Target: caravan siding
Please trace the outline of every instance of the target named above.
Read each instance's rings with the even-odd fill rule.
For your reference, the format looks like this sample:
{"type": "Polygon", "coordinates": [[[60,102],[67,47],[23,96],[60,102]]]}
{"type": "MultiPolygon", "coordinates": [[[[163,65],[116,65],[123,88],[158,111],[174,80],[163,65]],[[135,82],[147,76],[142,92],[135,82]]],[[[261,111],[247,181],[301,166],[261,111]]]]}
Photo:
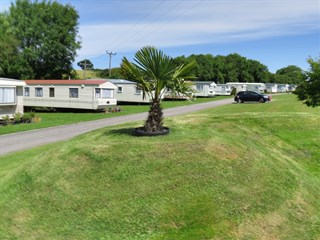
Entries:
{"type": "Polygon", "coordinates": [[[23,115],[23,87],[25,84],[23,81],[19,80],[3,78],[0,78],[0,118],[7,116],[7,115],[12,118],[15,113],[22,113],[23,115]]]}
{"type": "Polygon", "coordinates": [[[231,87],[231,91],[233,87],[237,89],[237,92],[242,91],[255,91],[263,93],[266,88],[265,84],[263,83],[255,83],[237,82],[230,82],[226,84],[231,87]]]}
{"type": "Polygon", "coordinates": [[[287,84],[278,84],[278,92],[288,92],[289,90],[289,85],[287,84]]]}
{"type": "Polygon", "coordinates": [[[217,86],[215,88],[215,94],[218,95],[231,95],[231,87],[229,85],[225,84],[217,84],[217,86]]]}
{"type": "Polygon", "coordinates": [[[214,82],[196,81],[194,83],[194,89],[195,91],[194,96],[199,97],[211,97],[215,95],[215,88],[216,84],[214,82]]]}
{"type": "Polygon", "coordinates": [[[115,98],[116,98],[118,102],[122,102],[141,103],[149,103],[151,99],[150,98],[149,96],[145,96],[145,98],[143,98],[143,94],[141,89],[139,88],[135,82],[130,81],[122,79],[111,79],[110,82],[117,86],[117,88],[115,91],[115,98]]]}
{"type": "Polygon", "coordinates": [[[237,93],[238,92],[242,91],[246,91],[247,89],[247,87],[245,83],[233,82],[229,82],[225,84],[229,86],[230,86],[231,92],[233,88],[236,88],[237,93]]]}
{"type": "Polygon", "coordinates": [[[266,87],[264,83],[245,83],[246,85],[246,90],[250,91],[254,91],[262,93],[266,90],[266,87]]]}
{"type": "Polygon", "coordinates": [[[277,93],[278,89],[278,85],[275,83],[266,83],[265,86],[266,84],[266,89],[268,93],[277,93]]]}
{"type": "Polygon", "coordinates": [[[84,109],[95,110],[103,109],[108,106],[116,105],[117,103],[114,94],[116,87],[115,85],[105,80],[25,80],[27,86],[24,89],[24,105],[30,107],[41,107],[64,108],[84,109]]]}

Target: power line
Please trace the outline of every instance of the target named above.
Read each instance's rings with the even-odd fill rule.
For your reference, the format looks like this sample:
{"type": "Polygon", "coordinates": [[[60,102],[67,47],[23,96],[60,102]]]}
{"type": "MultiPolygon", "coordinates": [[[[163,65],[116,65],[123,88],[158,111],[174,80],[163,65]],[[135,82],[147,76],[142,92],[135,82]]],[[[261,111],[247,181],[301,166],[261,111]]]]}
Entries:
{"type": "Polygon", "coordinates": [[[115,44],[110,47],[114,49],[114,45],[118,46],[122,44],[126,40],[123,40],[123,35],[125,34],[127,35],[129,31],[135,28],[135,27],[145,19],[156,11],[163,3],[167,1],[168,0],[163,0],[158,3],[151,11],[147,13],[141,18],[133,24],[131,25],[124,31],[120,34],[119,35],[114,42],[115,44]]]}
{"type": "MultiPolygon", "coordinates": [[[[167,15],[173,10],[183,3],[184,1],[185,0],[180,0],[168,9],[167,9],[161,14],[154,19],[148,24],[146,24],[141,28],[137,30],[132,34],[123,39],[123,40],[116,45],[116,46],[120,46],[123,42],[125,43],[131,41],[137,37],[138,35],[138,38],[141,34],[140,33],[144,32],[146,33],[142,35],[144,36],[139,39],[141,39],[145,36],[147,31],[144,31],[149,28],[150,28],[150,25],[156,23],[166,15],[167,15]]],[[[161,4],[157,5],[157,6],[154,10],[158,8],[164,1],[162,1],[161,4]]],[[[127,47],[128,45],[128,44],[124,46],[127,47]]],[[[167,1],[170,2],[174,2],[172,1],[167,1]]]]}
{"type": "MultiPolygon", "coordinates": [[[[128,42],[129,40],[134,41],[138,41],[138,42],[144,39],[146,35],[151,35],[149,34],[159,30],[160,28],[154,28],[154,26],[151,30],[149,29],[151,25],[157,22],[170,12],[175,9],[179,6],[185,1],[183,0],[181,0],[172,6],[162,14],[160,15],[151,22],[150,23],[150,24],[144,27],[144,28],[137,31],[136,30],[136,35],[130,38],[127,38],[128,42]],[[139,34],[143,31],[144,31],[144,34],[143,35],[139,34]]],[[[161,28],[168,24],[172,22],[178,18],[182,16],[193,9],[195,7],[200,4],[204,0],[197,0],[195,4],[188,8],[186,10],[179,14],[174,16],[160,25],[161,28]]],[[[128,46],[128,45],[129,44],[125,45],[128,46]]]]}

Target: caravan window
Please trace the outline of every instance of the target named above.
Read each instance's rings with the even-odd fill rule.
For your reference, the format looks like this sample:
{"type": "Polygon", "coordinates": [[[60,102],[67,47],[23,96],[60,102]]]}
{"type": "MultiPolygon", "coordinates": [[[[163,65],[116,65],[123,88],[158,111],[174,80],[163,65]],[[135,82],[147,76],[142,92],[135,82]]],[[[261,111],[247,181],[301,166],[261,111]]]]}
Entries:
{"type": "Polygon", "coordinates": [[[101,98],[105,99],[110,98],[114,98],[114,90],[112,89],[100,88],[96,88],[95,91],[95,98],[101,98]]]}
{"type": "Polygon", "coordinates": [[[135,90],[135,94],[137,95],[141,95],[142,93],[142,89],[140,87],[136,87],[135,90]]]}
{"type": "Polygon", "coordinates": [[[117,91],[118,93],[122,93],[123,91],[123,87],[122,86],[118,86],[117,91]]]}
{"type": "Polygon", "coordinates": [[[69,88],[69,97],[72,98],[78,98],[78,88],[69,88]]]}
{"type": "Polygon", "coordinates": [[[198,92],[202,92],[203,90],[203,85],[196,85],[197,90],[198,92]]]}
{"type": "Polygon", "coordinates": [[[55,91],[53,90],[56,90],[52,87],[50,87],[49,90],[49,97],[54,97],[55,95],[55,91]]]}
{"type": "Polygon", "coordinates": [[[38,97],[42,97],[43,95],[43,88],[41,87],[36,87],[35,90],[35,96],[38,97]]]}
{"type": "Polygon", "coordinates": [[[30,95],[30,88],[29,87],[25,87],[24,90],[24,95],[25,97],[29,97],[30,95]]]}
{"type": "Polygon", "coordinates": [[[102,98],[113,98],[114,96],[114,90],[112,89],[102,89],[102,98]]]}
{"type": "Polygon", "coordinates": [[[15,88],[13,87],[1,87],[0,90],[0,104],[11,103],[15,103],[15,88]]]}
{"type": "Polygon", "coordinates": [[[101,98],[101,89],[100,88],[96,88],[95,91],[95,98],[101,98]]]}

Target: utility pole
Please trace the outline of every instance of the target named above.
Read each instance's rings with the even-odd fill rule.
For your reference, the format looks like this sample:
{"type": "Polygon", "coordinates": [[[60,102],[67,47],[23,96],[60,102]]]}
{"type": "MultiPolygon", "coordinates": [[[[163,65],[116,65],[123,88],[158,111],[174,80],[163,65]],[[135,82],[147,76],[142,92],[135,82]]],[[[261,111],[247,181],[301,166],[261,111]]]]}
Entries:
{"type": "Polygon", "coordinates": [[[84,67],[83,78],[86,79],[86,69],[87,65],[86,60],[85,58],[84,67]]]}
{"type": "Polygon", "coordinates": [[[109,56],[109,78],[111,78],[111,61],[112,55],[116,55],[116,53],[106,51],[106,52],[109,56]]]}

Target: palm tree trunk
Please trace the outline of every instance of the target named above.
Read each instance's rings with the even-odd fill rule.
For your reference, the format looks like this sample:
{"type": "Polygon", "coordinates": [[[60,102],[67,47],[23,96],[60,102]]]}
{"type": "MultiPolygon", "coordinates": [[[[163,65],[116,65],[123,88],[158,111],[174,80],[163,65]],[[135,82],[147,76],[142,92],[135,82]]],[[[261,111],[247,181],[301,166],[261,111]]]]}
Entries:
{"type": "Polygon", "coordinates": [[[144,128],[145,131],[150,132],[162,131],[163,129],[163,114],[162,110],[161,103],[160,99],[153,99],[151,103],[149,112],[148,117],[145,123],[144,128]]]}

